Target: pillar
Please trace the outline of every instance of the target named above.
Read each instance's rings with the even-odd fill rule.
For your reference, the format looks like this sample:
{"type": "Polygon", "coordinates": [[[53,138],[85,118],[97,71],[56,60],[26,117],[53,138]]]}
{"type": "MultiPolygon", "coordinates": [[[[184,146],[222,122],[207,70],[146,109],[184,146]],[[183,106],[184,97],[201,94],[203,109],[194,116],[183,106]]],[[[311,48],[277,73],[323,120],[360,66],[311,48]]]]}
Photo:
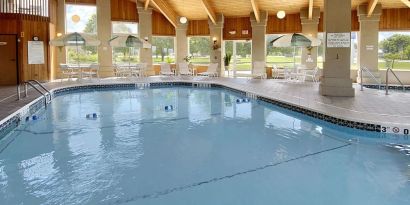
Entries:
{"type": "MultiPolygon", "coordinates": [[[[178,21],[177,24],[176,29],[176,46],[175,50],[176,54],[176,58],[175,62],[178,66],[178,62],[179,63],[185,62],[184,58],[188,55],[188,42],[187,33],[188,23],[183,24],[178,21]]],[[[178,67],[177,65],[177,69],[179,69],[178,67]]]]}
{"type": "MultiPolygon", "coordinates": [[[[381,4],[377,4],[371,16],[367,16],[367,4],[357,6],[357,12],[358,18],[360,25],[360,29],[358,37],[358,68],[366,68],[380,81],[380,77],[378,69],[378,42],[379,24],[380,18],[382,11],[381,4]]],[[[375,84],[376,82],[371,78],[369,73],[363,72],[363,83],[371,83],[375,84]]],[[[357,82],[360,82],[360,72],[358,76],[357,82]]]]}
{"type": "Polygon", "coordinates": [[[102,42],[98,48],[98,62],[100,66],[100,70],[99,73],[100,77],[108,77],[113,76],[112,57],[112,49],[109,44],[109,40],[110,40],[112,36],[111,23],[111,1],[103,0],[96,0],[97,12],[97,31],[98,39],[102,42]]]}
{"type": "Polygon", "coordinates": [[[218,72],[220,76],[222,76],[224,69],[223,58],[222,53],[223,55],[222,48],[223,32],[224,18],[223,14],[217,14],[217,19],[215,25],[209,18],[208,21],[209,27],[211,40],[211,44],[210,61],[212,63],[217,63],[219,64],[218,68],[218,72]],[[216,47],[214,50],[214,45],[213,41],[216,40],[216,47]]]}
{"type": "MultiPolygon", "coordinates": [[[[303,34],[317,38],[318,31],[318,27],[320,16],[320,8],[313,8],[313,14],[311,19],[309,19],[308,8],[302,8],[300,11],[300,15],[302,28],[302,32],[303,34]]],[[[301,64],[305,65],[308,69],[313,69],[318,66],[317,65],[317,47],[310,48],[310,52],[307,48],[302,48],[301,64]]]]}
{"type": "MultiPolygon", "coordinates": [[[[250,18],[252,29],[252,63],[258,61],[262,61],[266,63],[266,37],[265,39],[267,21],[268,17],[268,13],[266,11],[262,11],[261,13],[260,11],[260,22],[257,22],[255,16],[253,12],[251,12],[250,18]]],[[[252,68],[253,70],[253,65],[252,68]]]]}
{"type": "MultiPolygon", "coordinates": [[[[66,24],[66,19],[65,4],[65,0],[58,0],[57,3],[57,17],[55,33],[55,37],[57,37],[57,33],[62,35],[66,33],[66,28],[65,30],[66,24]]],[[[56,47],[50,47],[55,50],[56,56],[56,60],[55,67],[55,71],[53,76],[51,76],[53,80],[53,77],[57,78],[61,77],[61,72],[59,68],[59,64],[65,64],[66,62],[66,51],[65,47],[60,47],[54,48],[56,47]]]]}
{"type": "Polygon", "coordinates": [[[319,88],[319,94],[326,96],[354,96],[355,92],[352,86],[352,81],[350,78],[350,43],[351,21],[351,1],[329,0],[324,0],[324,30],[326,34],[325,51],[325,58],[322,79],[319,88]]]}
{"type": "MultiPolygon", "coordinates": [[[[142,39],[148,39],[148,43],[152,43],[152,8],[148,7],[146,11],[144,7],[144,6],[141,2],[137,2],[137,7],[139,18],[138,29],[139,37],[142,39]]],[[[147,63],[147,67],[148,69],[152,68],[152,48],[141,48],[139,54],[139,58],[140,62],[145,63],[147,63]]]]}

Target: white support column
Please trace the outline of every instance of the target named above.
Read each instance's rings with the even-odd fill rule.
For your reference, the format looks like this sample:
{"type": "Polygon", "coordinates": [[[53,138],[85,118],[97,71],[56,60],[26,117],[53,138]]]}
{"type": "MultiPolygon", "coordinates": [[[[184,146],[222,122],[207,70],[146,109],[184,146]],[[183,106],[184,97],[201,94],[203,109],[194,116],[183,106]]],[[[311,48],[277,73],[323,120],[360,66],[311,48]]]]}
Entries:
{"type": "Polygon", "coordinates": [[[222,76],[224,71],[223,66],[223,55],[222,57],[223,51],[222,45],[223,37],[223,32],[224,18],[223,14],[217,14],[216,26],[208,17],[208,22],[210,31],[211,43],[211,48],[213,48],[213,40],[214,38],[217,42],[217,49],[211,49],[210,58],[210,62],[213,63],[217,63],[219,64],[218,71],[219,75],[222,76]]]}
{"type": "MultiPolygon", "coordinates": [[[[142,39],[148,39],[148,42],[152,43],[152,8],[148,7],[146,11],[144,7],[144,6],[141,2],[137,2],[137,6],[139,18],[138,29],[139,37],[142,39]]],[[[147,63],[147,66],[150,71],[152,68],[152,48],[141,48],[139,54],[140,62],[145,63],[147,63]]]]}
{"type": "MultiPolygon", "coordinates": [[[[188,55],[188,41],[187,34],[188,22],[184,24],[183,24],[178,21],[176,29],[176,50],[175,48],[176,58],[175,63],[178,65],[178,63],[180,63],[185,62],[184,58],[188,55]]],[[[177,71],[179,71],[179,67],[177,66],[177,71]]]]}
{"type": "MultiPolygon", "coordinates": [[[[372,15],[368,17],[367,10],[367,5],[360,5],[357,9],[357,13],[360,25],[360,29],[358,37],[358,64],[359,68],[367,68],[376,78],[376,80],[380,80],[380,76],[378,68],[378,40],[379,24],[380,18],[382,11],[381,4],[377,4],[373,11],[372,15]]],[[[363,71],[363,83],[376,83],[369,73],[363,71]]],[[[360,73],[358,73],[357,82],[361,82],[360,73]]]]}
{"type": "MultiPolygon", "coordinates": [[[[309,9],[307,8],[302,8],[300,11],[300,15],[302,27],[302,33],[313,37],[317,37],[318,31],[318,27],[320,15],[320,8],[314,8],[313,10],[313,14],[311,19],[309,19],[309,9]]],[[[302,48],[302,55],[301,64],[306,65],[306,67],[310,69],[314,69],[317,65],[317,47],[314,47],[310,49],[310,51],[306,48],[302,48]]]]}
{"type": "Polygon", "coordinates": [[[98,48],[98,60],[100,67],[99,75],[102,77],[108,77],[113,76],[112,59],[112,49],[110,45],[109,46],[109,41],[112,37],[111,22],[111,1],[103,0],[96,0],[97,12],[97,32],[98,38],[101,42],[101,44],[98,48]]]}
{"type": "MultiPolygon", "coordinates": [[[[260,22],[258,23],[253,12],[251,12],[250,17],[251,24],[252,28],[252,63],[258,61],[262,61],[266,63],[266,28],[268,16],[268,14],[266,11],[262,11],[261,13],[260,11],[260,22]]],[[[253,65],[252,68],[253,70],[253,65]]]]}
{"type": "MultiPolygon", "coordinates": [[[[350,42],[347,48],[343,45],[329,46],[325,41],[325,58],[322,79],[319,88],[320,94],[326,96],[340,96],[351,97],[355,95],[355,91],[352,86],[352,81],[350,78],[350,53],[351,49],[350,42]]],[[[326,33],[326,42],[329,35],[337,36],[343,39],[345,35],[348,35],[348,41],[350,41],[351,23],[351,1],[329,0],[324,0],[324,30],[326,33]]],[[[331,40],[337,40],[336,38],[331,40]]]]}

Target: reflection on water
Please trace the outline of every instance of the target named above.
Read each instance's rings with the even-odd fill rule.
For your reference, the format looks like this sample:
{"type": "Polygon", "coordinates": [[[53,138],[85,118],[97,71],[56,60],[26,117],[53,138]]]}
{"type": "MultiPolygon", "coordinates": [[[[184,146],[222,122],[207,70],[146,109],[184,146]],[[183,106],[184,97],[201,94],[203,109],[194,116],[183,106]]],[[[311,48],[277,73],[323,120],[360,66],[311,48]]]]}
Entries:
{"type": "Polygon", "coordinates": [[[5,204],[114,204],[122,202],[133,204],[186,204],[193,201],[197,204],[266,204],[272,201],[280,201],[284,204],[391,204],[409,204],[410,158],[396,149],[380,145],[377,141],[370,143],[353,143],[348,139],[360,137],[353,134],[347,134],[345,128],[333,127],[273,106],[268,106],[256,101],[237,103],[236,99],[244,97],[217,89],[177,88],[91,92],[73,94],[57,97],[38,121],[32,121],[22,126],[0,143],[7,143],[15,139],[0,155],[0,201],[5,204]],[[92,113],[99,114],[97,119],[86,119],[86,115],[92,113]],[[334,201],[335,196],[347,196],[338,201],[334,201]],[[174,110],[164,110],[167,105],[172,105],[174,110]]]}

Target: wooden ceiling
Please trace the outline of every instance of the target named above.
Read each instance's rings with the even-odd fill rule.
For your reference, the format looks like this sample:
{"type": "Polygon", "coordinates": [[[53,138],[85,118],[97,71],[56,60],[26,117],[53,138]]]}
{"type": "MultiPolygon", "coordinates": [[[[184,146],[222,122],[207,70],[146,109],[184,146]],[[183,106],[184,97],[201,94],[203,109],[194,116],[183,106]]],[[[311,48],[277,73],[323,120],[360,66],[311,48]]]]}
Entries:
{"type": "MultiPolygon", "coordinates": [[[[255,2],[259,11],[268,11],[269,14],[276,14],[277,11],[282,10],[286,11],[287,14],[298,13],[302,7],[308,7],[311,1],[313,7],[318,7],[323,11],[324,1],[322,0],[149,0],[149,5],[158,10],[161,10],[155,4],[165,5],[169,9],[173,11],[173,13],[179,16],[186,16],[188,19],[193,20],[207,19],[208,15],[203,3],[205,1],[211,8],[213,13],[222,13],[225,17],[238,16],[249,16],[251,11],[253,11],[252,2],[255,2]]],[[[410,0],[352,0],[352,10],[356,10],[357,6],[364,3],[373,2],[381,3],[383,8],[407,8],[406,3],[410,6],[410,0]]],[[[146,0],[137,0],[144,3],[148,2],[146,0]]]]}

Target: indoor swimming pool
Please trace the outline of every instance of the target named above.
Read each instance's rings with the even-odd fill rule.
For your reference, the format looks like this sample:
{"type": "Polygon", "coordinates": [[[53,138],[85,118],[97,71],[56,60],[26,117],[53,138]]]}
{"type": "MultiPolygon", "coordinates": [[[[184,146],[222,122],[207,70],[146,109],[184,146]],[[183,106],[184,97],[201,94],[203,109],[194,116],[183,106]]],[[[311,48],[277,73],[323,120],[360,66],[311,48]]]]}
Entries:
{"type": "Polygon", "coordinates": [[[55,97],[48,107],[28,116],[22,124],[0,141],[0,204],[187,204],[219,205],[280,204],[341,204],[368,204],[377,205],[410,204],[410,143],[406,137],[394,136],[342,127],[254,99],[250,99],[239,93],[220,88],[197,88],[186,86],[137,89],[123,89],[75,92],[55,97]]]}

